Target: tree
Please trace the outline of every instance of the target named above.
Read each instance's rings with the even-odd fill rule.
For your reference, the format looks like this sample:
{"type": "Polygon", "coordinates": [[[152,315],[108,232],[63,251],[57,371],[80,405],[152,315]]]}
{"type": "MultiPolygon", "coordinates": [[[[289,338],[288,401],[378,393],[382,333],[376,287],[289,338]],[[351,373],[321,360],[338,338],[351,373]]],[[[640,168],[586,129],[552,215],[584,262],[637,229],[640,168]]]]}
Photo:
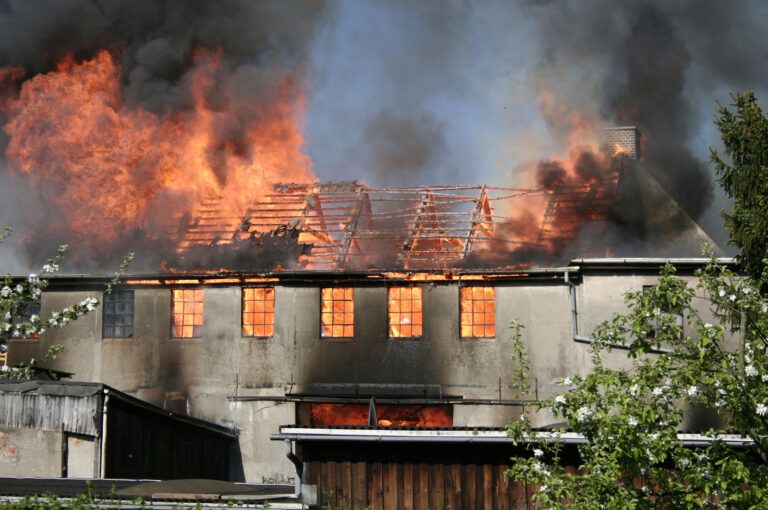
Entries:
{"type": "MultiPolygon", "coordinates": [[[[95,297],[89,297],[78,303],[52,313],[48,319],[37,315],[24,314],[30,304],[40,299],[42,293],[48,286],[47,276],[54,274],[59,270],[59,264],[67,250],[67,245],[62,245],[58,249],[54,257],[49,259],[38,274],[32,273],[26,279],[16,280],[8,274],[0,284],[0,350],[6,353],[8,340],[15,337],[28,337],[44,333],[46,329],[59,328],[96,309],[99,302],[95,297]]],[[[34,359],[15,367],[2,366],[1,378],[30,378],[38,361],[34,359]]],[[[106,292],[111,293],[112,287],[118,283],[133,258],[132,252],[126,256],[114,278],[107,284],[106,292]]],[[[61,345],[53,345],[43,356],[43,360],[54,359],[58,356],[62,349],[61,345]]],[[[0,229],[0,244],[11,232],[11,228],[0,229]]]]}
{"type": "Polygon", "coordinates": [[[732,95],[734,112],[721,105],[716,109],[715,120],[725,147],[723,153],[731,162],[721,158],[717,151],[711,149],[711,160],[714,164],[719,181],[728,197],[735,201],[731,211],[721,213],[730,234],[730,243],[741,251],[737,257],[744,271],[757,279],[761,276],[768,254],[768,178],[768,120],[758,104],[753,91],[732,95]]]}
{"type": "Polygon", "coordinates": [[[538,483],[540,488],[534,497],[545,508],[676,508],[764,508],[768,503],[768,310],[768,298],[758,292],[767,275],[757,281],[737,276],[714,259],[698,273],[698,294],[667,265],[660,274],[659,283],[648,292],[631,292],[625,297],[631,311],[614,316],[596,329],[591,353],[593,366],[586,376],[575,375],[565,381],[563,394],[539,402],[537,411],[548,411],[569,424],[552,435],[533,432],[527,415],[509,426],[509,433],[516,441],[526,444],[532,456],[514,459],[507,475],[514,480],[538,483]],[[683,420],[685,407],[710,408],[719,415],[722,425],[705,432],[711,443],[694,449],[683,444],[677,433],[683,420]],[[558,436],[567,429],[583,435],[587,443],[578,447],[581,463],[579,472],[567,472],[562,464],[563,442],[558,436]],[[625,345],[634,367],[630,370],[611,369],[603,361],[617,343],[625,345]],[[717,320],[715,324],[704,322],[693,303],[695,295],[706,297],[717,320]],[[722,434],[742,435],[748,444],[742,449],[725,445],[722,434]],[[677,316],[683,315],[694,335],[683,335],[677,316]],[[726,333],[735,323],[742,325],[735,343],[726,333]]]}

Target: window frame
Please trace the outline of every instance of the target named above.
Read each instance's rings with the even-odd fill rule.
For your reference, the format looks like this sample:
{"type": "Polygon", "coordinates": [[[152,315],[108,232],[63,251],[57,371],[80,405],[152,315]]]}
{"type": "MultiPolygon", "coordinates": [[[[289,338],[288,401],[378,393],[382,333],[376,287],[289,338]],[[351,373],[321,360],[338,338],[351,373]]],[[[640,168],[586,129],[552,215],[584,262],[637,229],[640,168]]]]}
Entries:
{"type": "MultiPolygon", "coordinates": [[[[102,297],[102,339],[133,339],[135,336],[135,289],[122,289],[120,290],[115,290],[111,293],[104,293],[102,297]],[[130,326],[131,330],[131,334],[125,336],[107,335],[105,330],[107,327],[106,321],[108,304],[116,304],[115,302],[109,303],[108,300],[110,296],[114,296],[119,293],[130,293],[131,297],[130,303],[131,307],[130,318],[131,316],[131,322],[130,326]]],[[[114,324],[111,326],[113,330],[118,327],[125,327],[125,324],[118,326],[114,324]]],[[[128,315],[125,313],[121,314],[115,313],[109,313],[109,315],[128,315]]],[[[118,303],[127,303],[127,301],[121,301],[118,303]]]]}
{"type": "MultiPolygon", "coordinates": [[[[28,302],[18,316],[14,318],[13,323],[16,324],[22,324],[29,321],[33,315],[41,317],[42,305],[42,294],[40,296],[28,302]],[[35,308],[38,312],[34,313],[34,310],[30,310],[30,307],[35,308]]],[[[34,340],[36,341],[40,339],[41,335],[40,333],[33,333],[28,336],[15,336],[10,339],[17,340],[34,340]]]]}
{"type": "Polygon", "coordinates": [[[355,308],[354,303],[355,287],[348,286],[344,287],[340,286],[324,286],[320,288],[320,313],[319,317],[320,335],[320,339],[330,339],[349,340],[354,339],[355,333],[355,308]],[[345,291],[349,290],[351,294],[349,299],[335,300],[332,296],[330,301],[331,305],[331,312],[323,312],[324,295],[324,291],[328,290],[332,291],[338,289],[345,291]],[[330,326],[331,330],[337,325],[342,328],[343,336],[325,334],[325,325],[323,319],[325,313],[331,313],[331,321],[330,326]],[[342,312],[337,312],[333,310],[333,303],[337,301],[346,302],[351,302],[351,312],[346,309],[342,312]],[[345,322],[339,323],[334,322],[334,316],[337,314],[344,316],[351,313],[352,319],[351,325],[345,322]],[[351,334],[346,334],[346,328],[351,328],[351,334]]]}
{"type": "MultiPolygon", "coordinates": [[[[170,339],[195,339],[202,338],[203,334],[204,320],[204,303],[205,299],[204,290],[202,287],[177,287],[171,289],[170,331],[170,339]],[[174,295],[175,291],[200,291],[201,295],[200,302],[202,307],[200,313],[201,318],[199,325],[192,324],[193,333],[192,336],[184,336],[175,334],[176,328],[174,317],[176,315],[174,307],[175,302],[174,295]],[[196,328],[200,328],[197,331],[196,328]]],[[[195,311],[192,316],[196,315],[195,311]]],[[[185,316],[182,311],[182,316],[185,316]]],[[[183,328],[184,324],[181,325],[183,328]]]]}
{"type": "Polygon", "coordinates": [[[468,285],[459,285],[458,307],[459,315],[459,338],[463,340],[494,340],[497,336],[497,327],[496,286],[492,285],[477,285],[470,284],[468,285]],[[462,303],[464,302],[463,289],[475,289],[473,288],[490,289],[493,293],[493,299],[489,300],[484,298],[477,300],[472,296],[468,301],[473,304],[471,312],[463,312],[462,303]],[[474,312],[474,305],[475,301],[483,302],[491,301],[494,309],[490,312],[483,308],[483,312],[474,312]],[[493,314],[493,324],[485,322],[479,324],[475,322],[475,316],[478,314],[485,316],[491,313],[493,314]],[[463,335],[464,325],[464,317],[466,313],[470,314],[472,322],[469,324],[472,334],[467,336],[463,335]],[[474,334],[476,326],[482,326],[484,335],[480,336],[474,334]],[[493,335],[485,335],[485,329],[489,327],[493,327],[493,335]]]}
{"type": "MultiPolygon", "coordinates": [[[[241,294],[241,336],[245,338],[266,339],[272,338],[275,333],[275,316],[276,294],[276,286],[266,286],[252,286],[242,287],[241,294]],[[259,314],[265,315],[270,312],[272,316],[272,321],[270,325],[271,329],[271,333],[267,335],[247,334],[245,330],[246,322],[245,324],[246,312],[245,308],[246,300],[246,290],[255,290],[256,289],[272,289],[272,308],[271,312],[267,311],[261,312],[252,312],[251,314],[255,316],[259,314]]],[[[255,329],[255,326],[261,325],[265,326],[268,324],[258,324],[254,323],[250,325],[255,329]]],[[[250,300],[255,302],[260,300],[250,300]]]]}
{"type": "MultiPolygon", "coordinates": [[[[402,340],[420,340],[424,335],[423,287],[419,285],[394,285],[387,285],[387,329],[388,339],[397,341],[402,340]],[[392,298],[390,292],[395,289],[419,289],[419,300],[421,304],[419,312],[421,321],[417,324],[413,320],[409,326],[413,329],[416,325],[421,329],[419,335],[399,336],[393,336],[392,319],[394,313],[402,313],[412,314],[416,312],[413,310],[406,312],[401,311],[395,312],[392,311],[392,298]]],[[[399,301],[416,301],[412,298],[399,301]]]]}

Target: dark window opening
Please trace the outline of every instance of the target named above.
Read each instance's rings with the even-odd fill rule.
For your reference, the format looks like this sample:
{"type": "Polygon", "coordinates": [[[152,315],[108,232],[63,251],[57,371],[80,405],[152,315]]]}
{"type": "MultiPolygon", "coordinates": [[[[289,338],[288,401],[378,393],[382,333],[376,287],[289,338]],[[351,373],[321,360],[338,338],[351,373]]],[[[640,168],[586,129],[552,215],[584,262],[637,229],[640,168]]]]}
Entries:
{"type": "Polygon", "coordinates": [[[103,301],[103,338],[132,338],[134,333],[134,290],[123,290],[121,291],[114,291],[110,294],[104,294],[103,301]]]}

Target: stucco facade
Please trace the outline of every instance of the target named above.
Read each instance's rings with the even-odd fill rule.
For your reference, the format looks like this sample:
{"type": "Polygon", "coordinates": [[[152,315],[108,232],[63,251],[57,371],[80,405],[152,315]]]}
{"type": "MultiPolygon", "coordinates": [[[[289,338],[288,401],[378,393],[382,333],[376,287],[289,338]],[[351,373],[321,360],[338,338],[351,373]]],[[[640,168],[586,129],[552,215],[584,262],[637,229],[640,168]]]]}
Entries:
{"type": "MultiPolygon", "coordinates": [[[[454,427],[503,426],[521,413],[520,396],[513,387],[512,334],[508,326],[513,319],[524,323],[523,337],[531,363],[535,395],[543,397],[562,392],[562,379],[589,369],[588,336],[596,325],[625,308],[623,294],[656,283],[661,260],[594,259],[573,261],[569,267],[481,273],[456,271],[449,273],[353,273],[285,272],[257,275],[130,276],[120,288],[134,290],[133,338],[102,338],[103,315],[100,309],[58,330],[45,332],[41,339],[15,339],[10,342],[10,364],[38,356],[50,345],[63,344],[64,352],[50,367],[74,373],[73,380],[102,382],[148,402],[238,429],[244,479],[253,482],[285,482],[295,477],[295,469],[285,456],[282,444],[269,441],[280,425],[306,422],[306,404],[314,402],[365,402],[374,395],[379,403],[450,404],[454,427]],[[460,288],[473,285],[492,286],[495,291],[495,338],[462,338],[460,330],[460,288]],[[397,339],[388,337],[388,287],[417,286],[423,290],[423,331],[419,338],[397,339]],[[321,291],[325,287],[354,287],[354,335],[349,338],[326,338],[321,335],[321,291]],[[255,286],[275,288],[273,335],[264,338],[242,336],[242,288],[255,286]],[[203,289],[202,329],[198,338],[172,338],[172,289],[203,289]]],[[[101,297],[104,278],[64,276],[55,278],[42,299],[42,316],[89,296],[101,297]]],[[[702,260],[676,260],[680,276],[691,281],[702,260]]],[[[627,363],[623,351],[612,354],[615,364],[627,363]]],[[[537,415],[537,425],[546,425],[552,417],[537,415]]]]}

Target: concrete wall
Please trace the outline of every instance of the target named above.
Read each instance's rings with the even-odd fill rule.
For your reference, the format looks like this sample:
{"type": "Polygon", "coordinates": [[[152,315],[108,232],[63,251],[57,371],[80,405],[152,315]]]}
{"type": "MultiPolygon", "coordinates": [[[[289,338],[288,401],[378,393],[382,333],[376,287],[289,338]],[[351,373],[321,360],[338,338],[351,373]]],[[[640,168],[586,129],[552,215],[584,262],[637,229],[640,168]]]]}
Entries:
{"type": "MultiPolygon", "coordinates": [[[[202,337],[189,339],[170,338],[171,288],[162,286],[135,287],[135,336],[129,339],[101,339],[101,313],[97,311],[57,331],[46,332],[40,340],[15,340],[11,342],[11,363],[37,356],[52,343],[64,344],[64,354],[50,366],[75,373],[74,380],[103,382],[154,404],[187,411],[195,417],[239,427],[244,477],[249,481],[284,481],[294,476],[294,468],[285,457],[282,444],[268,440],[281,424],[296,423],[296,404],[279,400],[287,394],[353,393],[358,388],[391,396],[413,394],[420,387],[440,388],[441,394],[488,401],[484,404],[454,405],[455,426],[502,426],[520,415],[519,406],[494,405],[490,401],[507,401],[520,396],[512,386],[513,363],[508,357],[513,348],[509,323],[514,318],[526,326],[522,333],[534,375],[532,385],[539,398],[563,393],[562,379],[589,369],[588,345],[574,341],[569,287],[560,278],[548,281],[523,279],[496,282],[496,337],[491,339],[461,339],[459,328],[459,282],[419,282],[423,290],[424,326],[420,339],[388,339],[387,312],[387,287],[385,281],[344,284],[354,286],[355,332],[353,339],[332,339],[320,337],[320,284],[286,283],[276,285],[275,334],[267,339],[241,336],[241,285],[232,284],[204,286],[204,323],[202,337]]],[[[584,274],[576,287],[579,333],[587,337],[601,321],[624,309],[623,293],[657,283],[655,273],[615,271],[584,274]]],[[[43,296],[43,315],[83,299],[94,292],[48,290],[43,296]]],[[[613,354],[615,364],[627,363],[624,351],[613,354]]],[[[552,422],[551,416],[538,416],[541,425],[552,422]]]]}
{"type": "Polygon", "coordinates": [[[58,477],[62,476],[64,446],[63,445],[63,434],[58,432],[41,431],[30,429],[20,429],[0,427],[0,476],[7,477],[22,477],[26,476],[45,477],[58,477]]]}

